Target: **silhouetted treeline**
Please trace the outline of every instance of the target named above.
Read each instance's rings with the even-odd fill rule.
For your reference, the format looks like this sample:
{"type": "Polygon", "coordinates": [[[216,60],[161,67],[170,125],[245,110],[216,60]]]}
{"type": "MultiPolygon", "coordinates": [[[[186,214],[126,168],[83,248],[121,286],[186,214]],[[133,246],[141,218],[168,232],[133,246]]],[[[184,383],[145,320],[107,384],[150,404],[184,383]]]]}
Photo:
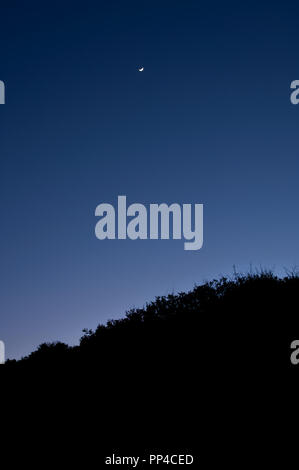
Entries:
{"type": "Polygon", "coordinates": [[[231,278],[225,277],[197,286],[190,292],[158,297],[143,308],[133,309],[127,312],[124,318],[108,321],[106,325],[100,324],[95,331],[84,329],[79,346],[71,347],[61,342],[41,344],[38,349],[19,361],[7,361],[6,367],[34,365],[98,364],[101,370],[114,366],[122,371],[127,367],[142,364],[142,369],[156,365],[160,369],[164,366],[187,367],[191,364],[203,367],[213,358],[215,365],[230,361],[230,366],[242,357],[245,359],[250,356],[254,357],[257,347],[265,344],[268,354],[259,358],[260,362],[270,363],[269,355],[273,356],[274,339],[278,348],[281,341],[286,341],[284,352],[277,360],[289,362],[289,353],[288,342],[299,334],[298,309],[299,277],[294,273],[281,279],[270,272],[262,272],[257,274],[235,275],[231,278]],[[234,357],[230,355],[234,351],[234,357]]]}
{"type": "MultiPolygon", "coordinates": [[[[290,363],[290,343],[299,337],[299,278],[295,273],[280,278],[268,271],[255,274],[237,275],[207,282],[186,293],[157,298],[143,308],[129,310],[124,318],[109,321],[106,325],[99,325],[95,331],[85,330],[78,346],[71,347],[60,342],[40,345],[38,349],[19,361],[8,361],[1,371],[4,375],[17,379],[18,403],[23,400],[24,406],[41,399],[44,422],[52,422],[52,416],[64,416],[60,439],[64,443],[65,425],[77,446],[71,453],[80,451],[85,465],[100,451],[104,455],[123,448],[123,455],[130,455],[130,449],[152,450],[167,449],[193,451],[209,460],[227,453],[228,462],[234,455],[235,449],[250,457],[252,449],[263,452],[265,459],[260,458],[260,463],[267,463],[268,453],[279,447],[280,433],[287,428],[298,387],[299,366],[290,363]],[[269,450],[265,441],[265,436],[269,439],[269,450]]],[[[54,436],[61,433],[53,420],[54,436]]]]}

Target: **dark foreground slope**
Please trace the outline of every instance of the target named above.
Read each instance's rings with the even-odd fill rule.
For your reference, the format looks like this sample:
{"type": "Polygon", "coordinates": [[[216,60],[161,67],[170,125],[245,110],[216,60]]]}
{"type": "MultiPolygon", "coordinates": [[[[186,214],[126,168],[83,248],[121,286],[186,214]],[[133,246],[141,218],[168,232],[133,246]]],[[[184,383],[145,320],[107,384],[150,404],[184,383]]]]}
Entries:
{"type": "MultiPolygon", "coordinates": [[[[290,362],[291,342],[299,337],[299,278],[291,275],[281,280],[268,272],[257,275],[237,276],[232,279],[223,278],[197,287],[192,292],[158,298],[143,309],[133,309],[122,319],[109,322],[106,326],[101,325],[93,332],[87,330],[76,348],[60,343],[42,345],[29,356],[18,362],[8,361],[2,370],[3,374],[18,381],[24,398],[30,402],[43,403],[39,409],[41,422],[62,419],[63,426],[56,426],[55,436],[65,427],[77,444],[70,455],[84,449],[85,459],[124,447],[127,456],[131,449],[170,449],[191,451],[209,460],[212,468],[213,459],[238,465],[242,463],[241,456],[254,460],[256,453],[262,453],[258,463],[269,463],[275,447],[275,460],[285,453],[281,440],[290,429],[289,420],[293,415],[292,400],[296,399],[299,370],[290,362]]],[[[290,431],[288,451],[292,448],[290,431]]]]}

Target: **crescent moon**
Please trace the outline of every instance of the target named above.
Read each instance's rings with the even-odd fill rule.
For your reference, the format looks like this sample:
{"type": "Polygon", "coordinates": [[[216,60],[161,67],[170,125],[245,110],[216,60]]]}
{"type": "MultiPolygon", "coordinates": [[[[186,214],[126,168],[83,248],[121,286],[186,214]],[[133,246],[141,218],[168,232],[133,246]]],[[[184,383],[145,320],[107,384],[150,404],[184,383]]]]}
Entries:
{"type": "Polygon", "coordinates": [[[144,71],[144,67],[140,67],[138,68],[139,72],[143,72],[144,71]]]}

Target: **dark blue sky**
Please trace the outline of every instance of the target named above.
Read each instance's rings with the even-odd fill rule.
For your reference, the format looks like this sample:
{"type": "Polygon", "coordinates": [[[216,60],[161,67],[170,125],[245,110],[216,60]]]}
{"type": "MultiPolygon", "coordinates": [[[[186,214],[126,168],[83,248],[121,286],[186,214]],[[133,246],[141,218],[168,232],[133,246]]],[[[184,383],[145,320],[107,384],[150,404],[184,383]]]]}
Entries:
{"type": "Polygon", "coordinates": [[[142,305],[156,296],[192,288],[194,284],[221,274],[231,273],[234,264],[242,271],[252,266],[272,268],[278,273],[299,264],[298,174],[299,170],[298,150],[299,108],[290,104],[290,82],[299,78],[298,38],[299,34],[299,5],[294,2],[261,2],[139,1],[29,2],[12,1],[1,7],[0,54],[0,79],[6,83],[6,104],[0,107],[1,275],[1,320],[0,339],[5,341],[9,358],[27,354],[43,341],[60,340],[76,344],[84,327],[93,328],[110,318],[122,316],[127,308],[142,305]],[[198,252],[184,251],[182,241],[98,241],[94,234],[96,206],[102,202],[116,203],[117,195],[126,194],[130,203],[204,203],[204,248],[198,252]],[[138,65],[144,65],[146,71],[138,73],[138,65]]]}

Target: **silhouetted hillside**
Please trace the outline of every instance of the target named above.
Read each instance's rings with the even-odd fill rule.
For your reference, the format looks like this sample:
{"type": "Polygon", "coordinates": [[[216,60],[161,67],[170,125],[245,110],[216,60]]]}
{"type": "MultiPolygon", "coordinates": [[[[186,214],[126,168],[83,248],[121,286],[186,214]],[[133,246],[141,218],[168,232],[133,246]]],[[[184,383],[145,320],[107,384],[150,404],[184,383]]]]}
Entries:
{"type": "Polygon", "coordinates": [[[231,443],[239,449],[251,448],[253,435],[255,450],[261,448],[267,461],[267,448],[263,437],[267,436],[272,447],[287,424],[286,419],[292,412],[293,400],[287,401],[291,390],[298,390],[298,369],[290,363],[290,343],[299,337],[299,276],[289,275],[282,279],[265,272],[259,274],[239,275],[212,281],[196,287],[190,292],[158,298],[141,309],[131,309],[122,319],[109,321],[106,325],[99,325],[95,331],[85,330],[78,347],[70,347],[62,343],[43,344],[22,361],[10,361],[0,370],[19,382],[15,388],[18,393],[17,404],[21,401],[28,409],[27,421],[31,419],[32,402],[42,401],[41,411],[43,423],[53,423],[53,433],[63,442],[66,424],[85,465],[91,456],[97,456],[98,447],[106,456],[109,450],[124,449],[124,455],[130,455],[130,449],[153,449],[156,453],[159,448],[198,452],[210,459],[226,452],[230,459],[231,443]],[[53,415],[60,421],[63,415],[64,425],[58,430],[53,415]]]}
{"type": "Polygon", "coordinates": [[[284,278],[278,278],[270,272],[263,272],[258,274],[236,275],[232,278],[223,277],[196,287],[190,292],[158,297],[143,308],[129,310],[122,319],[108,321],[106,325],[100,324],[95,331],[84,329],[79,346],[71,347],[60,342],[41,344],[38,349],[20,361],[7,361],[6,367],[48,366],[79,365],[97,365],[103,370],[112,366],[122,371],[141,366],[140,375],[145,368],[156,367],[160,370],[166,367],[181,368],[185,371],[191,364],[203,367],[213,360],[215,366],[226,362],[231,367],[241,360],[258,359],[257,367],[266,362],[270,367],[274,359],[273,341],[277,348],[284,347],[280,356],[275,358],[276,364],[283,363],[289,367],[289,344],[299,332],[298,309],[299,277],[295,275],[289,275],[284,278]],[[258,357],[258,353],[264,350],[263,345],[268,354],[258,357]]]}

